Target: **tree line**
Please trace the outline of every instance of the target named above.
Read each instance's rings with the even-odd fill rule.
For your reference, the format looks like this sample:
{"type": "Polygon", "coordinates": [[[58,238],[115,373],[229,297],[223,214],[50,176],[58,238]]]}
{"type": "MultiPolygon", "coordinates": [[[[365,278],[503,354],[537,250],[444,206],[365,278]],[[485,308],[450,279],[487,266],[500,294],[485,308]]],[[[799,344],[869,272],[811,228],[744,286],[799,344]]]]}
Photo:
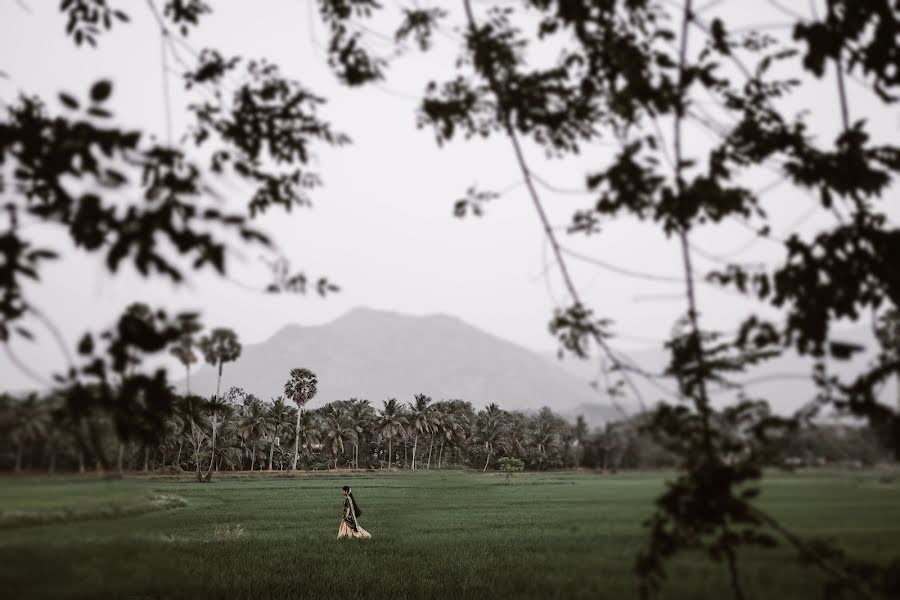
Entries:
{"type": "MultiPolygon", "coordinates": [[[[308,411],[286,395],[264,400],[236,386],[208,398],[181,394],[155,440],[141,441],[119,437],[111,418],[98,418],[101,451],[116,457],[112,472],[194,472],[198,479],[207,480],[217,471],[260,471],[313,470],[345,468],[422,470],[456,468],[485,470],[499,468],[505,458],[520,459],[528,470],[571,469],[616,470],[677,467],[678,457],[657,443],[647,429],[646,416],[639,415],[591,428],[580,414],[573,422],[545,407],[535,412],[502,409],[494,403],[477,411],[471,403],[460,399],[435,401],[422,393],[405,403],[391,397],[377,406],[365,399],[338,400],[308,411]]],[[[31,393],[22,397],[0,394],[0,469],[9,472],[107,472],[90,447],[81,446],[59,395],[31,393]]],[[[784,437],[770,463],[788,467],[826,464],[871,465],[891,458],[872,428],[822,425],[784,437]]]]}

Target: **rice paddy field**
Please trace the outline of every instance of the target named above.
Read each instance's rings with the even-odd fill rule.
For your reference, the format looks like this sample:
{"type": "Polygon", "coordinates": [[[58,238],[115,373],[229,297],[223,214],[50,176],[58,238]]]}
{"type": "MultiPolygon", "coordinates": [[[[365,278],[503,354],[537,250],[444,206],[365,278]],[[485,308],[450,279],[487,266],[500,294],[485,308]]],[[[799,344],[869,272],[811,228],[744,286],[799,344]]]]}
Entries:
{"type": "MultiPolygon", "coordinates": [[[[507,486],[502,475],[453,471],[408,473],[314,473],[298,475],[221,475],[209,484],[192,483],[187,477],[65,478],[0,478],[0,594],[6,598],[168,598],[173,597],[262,598],[619,598],[637,597],[634,557],[647,538],[641,525],[668,475],[663,473],[601,475],[568,473],[516,474],[507,486]],[[363,512],[359,522],[374,535],[370,540],[335,540],[342,508],[341,485],[350,484],[363,512]]],[[[769,475],[760,503],[797,532],[841,540],[846,550],[861,557],[886,559],[900,555],[900,476],[873,471],[821,472],[769,475]]],[[[814,570],[799,566],[787,549],[745,551],[740,555],[741,576],[748,598],[820,598],[822,582],[814,570]]],[[[663,598],[730,598],[724,567],[687,554],[672,563],[663,598]]]]}

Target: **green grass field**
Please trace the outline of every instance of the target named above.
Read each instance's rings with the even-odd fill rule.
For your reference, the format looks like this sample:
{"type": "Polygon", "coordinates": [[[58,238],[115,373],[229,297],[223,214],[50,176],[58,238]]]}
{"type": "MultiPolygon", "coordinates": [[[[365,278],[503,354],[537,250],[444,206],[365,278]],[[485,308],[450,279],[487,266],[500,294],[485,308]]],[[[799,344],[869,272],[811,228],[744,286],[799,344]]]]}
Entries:
{"type": "MultiPolygon", "coordinates": [[[[390,598],[626,598],[635,597],[634,556],[646,539],[641,527],[666,474],[575,475],[571,474],[518,474],[508,486],[501,475],[456,472],[312,474],[295,477],[222,476],[206,486],[184,480],[147,477],[115,481],[5,478],[0,481],[0,512],[9,517],[0,530],[0,580],[5,598],[74,597],[390,598]],[[364,512],[360,523],[375,536],[370,540],[335,540],[341,509],[340,485],[351,484],[364,512]],[[110,506],[146,506],[152,495],[181,496],[187,505],[126,514],[109,513],[110,506]],[[66,522],[16,524],[16,516],[34,519],[42,511],[49,515],[78,515],[66,522]]],[[[762,505],[800,533],[839,538],[848,550],[867,559],[900,556],[900,481],[873,472],[772,475],[765,484],[762,505]]],[[[742,581],[751,599],[812,598],[821,596],[816,572],[798,566],[786,549],[745,551],[741,556],[742,581]]],[[[729,598],[724,569],[694,555],[673,562],[665,598],[729,598]]]]}

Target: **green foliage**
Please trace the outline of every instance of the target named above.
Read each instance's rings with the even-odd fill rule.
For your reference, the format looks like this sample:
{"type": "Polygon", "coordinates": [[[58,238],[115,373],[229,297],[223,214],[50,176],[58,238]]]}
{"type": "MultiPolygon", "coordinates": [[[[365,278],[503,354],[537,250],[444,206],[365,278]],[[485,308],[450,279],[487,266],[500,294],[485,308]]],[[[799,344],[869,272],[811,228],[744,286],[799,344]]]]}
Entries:
{"type": "Polygon", "coordinates": [[[509,483],[509,478],[512,473],[524,471],[525,463],[521,459],[510,457],[503,457],[498,460],[498,470],[506,473],[506,483],[509,483]]]}

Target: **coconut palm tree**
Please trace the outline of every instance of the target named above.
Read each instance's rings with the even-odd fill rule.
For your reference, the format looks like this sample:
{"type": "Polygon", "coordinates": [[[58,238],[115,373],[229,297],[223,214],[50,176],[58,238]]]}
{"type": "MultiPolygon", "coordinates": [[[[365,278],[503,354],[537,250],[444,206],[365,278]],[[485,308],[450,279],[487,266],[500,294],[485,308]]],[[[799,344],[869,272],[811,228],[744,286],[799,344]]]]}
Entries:
{"type": "Polygon", "coordinates": [[[324,413],[324,417],[322,427],[322,437],[331,452],[334,456],[334,468],[337,469],[338,453],[342,454],[344,450],[345,441],[356,438],[356,432],[351,423],[346,408],[338,407],[329,404],[324,413]]]}
{"type": "Polygon", "coordinates": [[[244,393],[239,388],[232,387],[226,396],[221,398],[217,395],[212,397],[205,405],[211,429],[210,462],[203,480],[210,481],[213,469],[216,463],[217,453],[217,436],[218,430],[232,410],[233,405],[228,399],[244,393]]]}
{"type": "Polygon", "coordinates": [[[359,469],[359,448],[363,443],[366,437],[367,432],[371,429],[374,415],[369,400],[352,398],[350,401],[348,416],[351,426],[357,434],[354,440],[354,462],[355,468],[359,469]]]}
{"type": "Polygon", "coordinates": [[[242,348],[236,333],[232,330],[227,328],[214,328],[208,336],[203,336],[199,342],[199,347],[207,363],[213,366],[217,366],[218,372],[216,392],[216,397],[219,397],[223,366],[227,362],[233,362],[240,356],[242,348]]]}
{"type": "Polygon", "coordinates": [[[317,448],[321,445],[320,441],[321,435],[319,417],[314,413],[306,410],[300,412],[300,425],[298,437],[299,437],[299,448],[302,454],[308,454],[311,450],[317,448]]]}
{"type": "Polygon", "coordinates": [[[502,412],[495,403],[491,403],[487,408],[478,414],[477,424],[475,437],[477,442],[484,443],[487,454],[483,472],[486,470],[495,447],[500,441],[502,437],[504,428],[501,420],[502,416],[502,412]]]}
{"type": "Polygon", "coordinates": [[[22,463],[24,448],[28,445],[33,444],[44,438],[49,428],[50,422],[49,414],[45,409],[44,405],[40,402],[37,394],[31,393],[25,399],[13,403],[14,409],[13,417],[14,421],[11,440],[15,447],[15,456],[14,471],[19,473],[22,469],[22,463]]]}
{"type": "Polygon", "coordinates": [[[273,400],[267,411],[266,419],[267,421],[267,430],[270,440],[268,466],[268,470],[272,472],[275,445],[280,441],[280,437],[285,428],[285,425],[290,422],[292,416],[290,408],[282,396],[273,400]]]}
{"type": "Polygon", "coordinates": [[[516,411],[508,414],[507,422],[502,439],[502,445],[506,453],[518,458],[525,458],[527,455],[527,451],[529,419],[523,412],[516,411]]]}
{"type": "Polygon", "coordinates": [[[268,425],[264,403],[250,393],[245,399],[241,411],[241,419],[240,428],[241,434],[245,441],[250,455],[250,471],[254,470],[257,452],[257,447],[259,439],[266,434],[268,425]]]}
{"type": "Polygon", "coordinates": [[[584,451],[584,446],[588,436],[588,427],[583,415],[578,415],[573,430],[573,434],[575,441],[576,448],[574,453],[575,467],[577,470],[580,465],[580,459],[584,451]]]}
{"type": "Polygon", "coordinates": [[[418,439],[420,434],[424,435],[430,433],[432,424],[432,410],[431,405],[432,399],[424,394],[416,394],[414,398],[416,402],[408,404],[411,412],[409,425],[414,436],[412,456],[412,470],[416,470],[417,448],[418,439]]]}
{"type": "Polygon", "coordinates": [[[174,356],[184,365],[186,374],[185,385],[186,395],[190,395],[190,377],[191,365],[197,362],[198,358],[195,352],[196,344],[195,336],[201,329],[201,325],[192,319],[183,319],[179,321],[184,332],[170,349],[170,353],[174,356]]]}
{"type": "Polygon", "coordinates": [[[317,389],[317,376],[311,371],[304,368],[295,368],[290,371],[290,376],[284,387],[284,396],[295,402],[298,408],[296,420],[294,441],[295,440],[292,470],[296,471],[297,460],[299,455],[299,445],[302,408],[315,396],[317,389]]]}
{"type": "Polygon", "coordinates": [[[540,470],[545,459],[550,451],[557,448],[559,441],[559,430],[555,417],[548,407],[543,407],[535,418],[533,424],[530,434],[530,442],[534,449],[538,457],[538,470],[540,470]]]}
{"type": "Polygon", "coordinates": [[[453,416],[452,421],[452,429],[448,432],[447,441],[457,456],[458,460],[463,461],[463,451],[467,443],[472,436],[475,415],[470,403],[458,399],[448,401],[446,410],[453,416]]]}
{"type": "Polygon", "coordinates": [[[383,406],[378,419],[375,423],[376,429],[381,436],[387,439],[388,445],[388,469],[391,469],[392,453],[392,438],[402,432],[408,423],[407,419],[402,413],[400,406],[395,398],[391,398],[383,402],[383,406]]]}

